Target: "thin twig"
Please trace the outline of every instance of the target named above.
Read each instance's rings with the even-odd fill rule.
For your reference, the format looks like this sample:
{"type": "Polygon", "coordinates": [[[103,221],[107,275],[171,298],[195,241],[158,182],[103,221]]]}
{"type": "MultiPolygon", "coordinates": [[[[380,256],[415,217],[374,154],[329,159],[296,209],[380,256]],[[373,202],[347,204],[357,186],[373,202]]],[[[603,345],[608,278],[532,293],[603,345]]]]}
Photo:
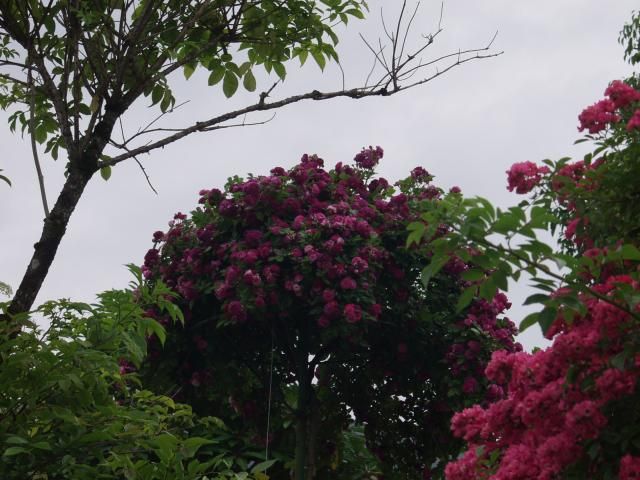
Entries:
{"type": "Polygon", "coordinates": [[[157,191],[152,184],[148,175],[144,167],[137,157],[133,156],[135,157],[133,157],[136,162],[141,170],[146,180],[148,185],[155,194],[158,195],[157,191]]]}
{"type": "Polygon", "coordinates": [[[35,132],[35,87],[33,79],[32,71],[30,68],[27,74],[28,78],[27,82],[30,90],[30,108],[29,125],[32,154],[37,174],[41,198],[45,215],[45,219],[49,217],[49,209],[46,194],[44,179],[38,155],[35,132]]]}

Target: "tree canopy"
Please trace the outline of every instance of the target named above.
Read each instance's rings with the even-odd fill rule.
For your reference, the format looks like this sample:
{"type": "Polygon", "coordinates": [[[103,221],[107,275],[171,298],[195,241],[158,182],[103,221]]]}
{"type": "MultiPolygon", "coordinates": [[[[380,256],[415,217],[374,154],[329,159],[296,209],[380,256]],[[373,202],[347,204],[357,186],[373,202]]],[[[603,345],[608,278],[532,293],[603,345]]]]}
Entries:
{"type": "Polygon", "coordinates": [[[375,60],[384,73],[373,82],[332,92],[308,91],[275,101],[268,101],[278,82],[286,78],[286,63],[295,58],[304,64],[311,57],[322,69],[328,61],[339,59],[334,48],[338,41],[336,28],[354,18],[363,18],[366,7],[364,0],[234,0],[128,0],[71,1],[11,0],[0,2],[0,107],[10,111],[10,127],[29,133],[46,217],[41,236],[9,309],[13,314],[30,310],[48,272],[72,214],[88,182],[98,171],[107,180],[114,166],[130,158],[140,163],[138,157],[195,133],[227,128],[229,121],[256,112],[275,109],[304,100],[326,100],[338,97],[360,98],[393,94],[429,81],[466,62],[497,55],[486,51],[492,46],[456,51],[423,63],[420,56],[442,29],[424,37],[423,43],[411,50],[406,38],[414,16],[404,4],[394,32],[389,34],[389,53],[371,49],[375,60]],[[158,119],[178,107],[172,88],[176,72],[182,71],[187,79],[199,68],[209,72],[208,85],[220,84],[225,95],[230,98],[241,85],[249,92],[257,90],[256,67],[274,73],[278,81],[258,95],[254,104],[236,110],[216,113],[185,126],[167,128],[157,125],[158,119]],[[66,156],[66,178],[55,204],[49,209],[38,149],[41,143],[53,158],[66,156]],[[131,106],[143,97],[158,109],[159,117],[132,134],[116,141],[113,132],[131,106]],[[416,74],[430,68],[422,77],[416,74]]]}
{"type": "MultiPolygon", "coordinates": [[[[367,448],[377,457],[389,478],[412,478],[457,453],[457,444],[451,440],[447,425],[452,411],[470,402],[500,395],[498,391],[486,390],[482,379],[485,362],[496,347],[515,351],[513,323],[500,315],[509,306],[503,294],[485,300],[476,297],[467,312],[456,311],[456,299],[467,283],[459,277],[468,267],[453,257],[437,272],[421,271],[428,248],[407,244],[406,224],[417,219],[416,212],[422,202],[438,202],[442,191],[431,184],[432,177],[420,166],[395,187],[372,171],[384,153],[379,146],[357,153],[354,165],[337,164],[329,171],[320,157],[305,155],[293,169],[273,168],[270,175],[230,179],[224,192],[214,189],[200,191],[200,206],[189,215],[176,214],[168,231],[154,233],[155,246],[146,255],[143,271],[153,284],[158,278],[181,294],[185,325],[173,325],[157,311],[148,312],[170,329],[165,345],[154,344],[145,376],[149,385],[161,391],[171,391],[201,414],[215,413],[259,444],[276,451],[296,451],[296,478],[331,478],[343,452],[339,449],[341,436],[353,422],[364,425],[367,448]]],[[[447,226],[433,226],[444,234],[447,226]]]]}

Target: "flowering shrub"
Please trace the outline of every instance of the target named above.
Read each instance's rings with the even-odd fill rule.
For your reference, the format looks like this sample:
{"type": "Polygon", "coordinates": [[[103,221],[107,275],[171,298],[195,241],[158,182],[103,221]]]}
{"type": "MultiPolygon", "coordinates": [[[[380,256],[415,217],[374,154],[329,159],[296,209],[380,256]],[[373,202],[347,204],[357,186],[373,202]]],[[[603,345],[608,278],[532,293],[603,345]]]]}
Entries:
{"type": "MultiPolygon", "coordinates": [[[[446,467],[447,480],[478,479],[506,480],[581,479],[585,478],[622,479],[640,478],[640,388],[637,383],[640,373],[640,309],[638,204],[630,200],[640,193],[637,185],[640,145],[634,120],[640,113],[640,91],[625,82],[613,81],[604,93],[609,97],[584,110],[579,117],[581,131],[588,130],[597,146],[595,153],[578,162],[560,161],[551,169],[533,164],[516,164],[509,172],[509,189],[521,193],[534,192],[534,204],[551,206],[554,211],[551,222],[564,227],[564,248],[575,255],[555,255],[570,268],[565,285],[548,295],[535,295],[547,306],[539,318],[546,337],[554,341],[549,348],[532,353],[495,352],[486,369],[487,379],[506,391],[506,396],[487,406],[475,405],[455,415],[452,421],[453,434],[468,443],[466,454],[446,467]]],[[[531,268],[541,270],[543,265],[528,261],[531,268]]]]}
{"type": "MultiPolygon", "coordinates": [[[[160,279],[180,293],[186,326],[172,326],[152,310],[148,314],[167,324],[169,331],[164,349],[153,343],[147,379],[162,391],[174,391],[201,413],[214,413],[267,448],[292,451],[296,442],[296,469],[305,467],[310,476],[332,476],[340,456],[340,434],[351,424],[351,413],[364,428],[368,447],[380,461],[384,473],[414,476],[459,450],[447,431],[451,411],[474,402],[501,397],[500,388],[487,389],[483,371],[492,351],[499,347],[513,352],[520,347],[513,342],[514,325],[501,315],[509,305],[503,293],[473,300],[466,313],[457,313],[454,300],[469,283],[460,277],[469,267],[458,258],[451,257],[437,274],[421,272],[426,246],[406,248],[407,224],[418,220],[418,205],[438,201],[443,192],[431,184],[432,176],[419,166],[395,188],[372,171],[384,153],[380,147],[361,150],[352,166],[340,163],[328,171],[320,157],[305,155],[293,169],[274,168],[269,175],[230,179],[224,192],[216,189],[200,191],[200,206],[189,215],[176,214],[168,231],[154,233],[154,247],[146,254],[143,270],[150,282],[160,279]]],[[[442,234],[447,228],[435,226],[442,234]]]]}
{"type": "MultiPolygon", "coordinates": [[[[447,467],[447,480],[482,478],[496,479],[611,478],[617,466],[610,457],[630,449],[637,452],[637,447],[633,447],[640,437],[640,414],[634,409],[640,399],[636,388],[640,365],[640,355],[629,352],[629,337],[638,336],[637,321],[617,307],[589,295],[582,299],[588,312],[565,319],[561,314],[546,334],[550,338],[555,335],[553,346],[532,354],[495,352],[486,370],[487,379],[506,389],[508,395],[487,407],[474,406],[454,416],[452,426],[454,434],[468,442],[468,450],[463,458],[447,467]]],[[[593,287],[603,295],[613,296],[617,289],[630,289],[636,294],[640,293],[639,283],[626,276],[613,276],[593,287]]]]}

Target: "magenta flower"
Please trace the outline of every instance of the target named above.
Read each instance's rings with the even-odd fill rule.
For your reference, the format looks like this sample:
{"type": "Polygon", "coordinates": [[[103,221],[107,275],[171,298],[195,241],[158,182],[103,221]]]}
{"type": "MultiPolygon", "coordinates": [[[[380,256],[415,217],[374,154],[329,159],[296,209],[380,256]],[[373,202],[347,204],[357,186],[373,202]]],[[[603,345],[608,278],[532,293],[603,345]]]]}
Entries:
{"type": "Polygon", "coordinates": [[[608,96],[614,103],[617,108],[624,108],[632,103],[640,101],[640,92],[629,85],[619,80],[614,80],[607,88],[605,91],[605,96],[608,96]]]}
{"type": "Polygon", "coordinates": [[[589,107],[585,108],[578,118],[580,123],[578,130],[581,132],[587,129],[590,134],[594,134],[606,129],[609,124],[619,122],[621,117],[615,113],[616,105],[614,101],[608,99],[604,99],[589,107]]]}
{"type": "Polygon", "coordinates": [[[362,311],[360,306],[355,304],[347,304],[344,308],[344,315],[348,323],[358,323],[362,318],[362,311]]]}
{"type": "Polygon", "coordinates": [[[528,193],[532,190],[539,184],[543,177],[543,175],[549,173],[549,169],[545,166],[541,167],[532,162],[528,161],[526,162],[516,163],[506,172],[508,175],[508,185],[507,189],[512,192],[515,188],[516,194],[524,194],[528,193]]]}
{"type": "Polygon", "coordinates": [[[353,290],[357,288],[357,283],[353,278],[349,277],[346,277],[342,279],[340,283],[340,287],[344,290],[353,290]]]}

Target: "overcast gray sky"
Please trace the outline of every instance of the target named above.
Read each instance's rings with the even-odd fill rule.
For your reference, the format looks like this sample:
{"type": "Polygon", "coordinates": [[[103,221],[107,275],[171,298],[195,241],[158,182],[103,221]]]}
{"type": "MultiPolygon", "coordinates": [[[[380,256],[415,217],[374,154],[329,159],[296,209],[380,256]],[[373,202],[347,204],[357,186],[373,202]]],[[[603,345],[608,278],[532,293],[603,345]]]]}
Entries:
{"type": "MultiPolygon", "coordinates": [[[[142,159],[159,196],[152,193],[134,162],[116,167],[108,183],[97,176],[87,189],[73,217],[37,302],[62,297],[91,302],[96,292],[126,285],[130,277],[123,264],[141,262],[155,230],[163,230],[174,212],[194,209],[200,188],[221,187],[230,175],[267,172],[274,166],[292,166],[304,152],[320,154],[330,166],[339,161],[350,161],[362,145],[381,145],[386,153],[379,172],[392,181],[404,177],[415,165],[422,165],[436,176],[436,183],[445,189],[458,184],[466,195],[481,195],[502,206],[518,203],[519,198],[507,192],[505,170],[514,162],[569,156],[578,157],[586,151],[584,146],[573,146],[577,133],[577,114],[586,106],[600,99],[608,82],[630,74],[616,39],[623,24],[628,20],[637,1],[557,0],[520,1],[506,0],[447,0],[444,5],[443,31],[424,59],[453,51],[484,46],[498,29],[494,48],[505,53],[497,58],[468,63],[421,87],[387,98],[300,103],[281,110],[269,124],[194,135],[142,159]]],[[[0,280],[17,287],[40,233],[43,214],[28,142],[3,127],[7,113],[0,113],[0,168],[14,181],[11,189],[0,186],[0,280]]],[[[375,41],[381,36],[380,7],[388,20],[395,18],[401,0],[370,0],[371,11],[366,21],[353,21],[342,33],[339,48],[347,88],[362,85],[373,59],[357,34],[375,41]]],[[[256,102],[256,94],[240,93],[229,102],[216,88],[207,88],[205,75],[195,74],[188,83],[176,76],[176,98],[192,102],[165,119],[165,126],[177,127],[256,102]]],[[[339,69],[332,64],[323,73],[310,61],[302,69],[291,63],[287,81],[273,92],[273,99],[313,90],[339,90],[343,84],[339,69]]],[[[417,46],[421,35],[436,31],[441,3],[423,0],[411,38],[417,46]]],[[[63,160],[55,161],[43,159],[50,204],[54,201],[63,180],[63,160]]],[[[132,133],[154,114],[143,102],[126,117],[125,128],[132,133]]],[[[514,303],[510,316],[518,322],[526,311],[517,305],[529,293],[526,284],[520,284],[509,294],[514,303]]],[[[520,339],[530,348],[543,342],[534,327],[520,339]]],[[[262,77],[257,91],[267,89],[273,80],[262,77]]],[[[266,114],[248,120],[268,119],[266,114]]]]}

